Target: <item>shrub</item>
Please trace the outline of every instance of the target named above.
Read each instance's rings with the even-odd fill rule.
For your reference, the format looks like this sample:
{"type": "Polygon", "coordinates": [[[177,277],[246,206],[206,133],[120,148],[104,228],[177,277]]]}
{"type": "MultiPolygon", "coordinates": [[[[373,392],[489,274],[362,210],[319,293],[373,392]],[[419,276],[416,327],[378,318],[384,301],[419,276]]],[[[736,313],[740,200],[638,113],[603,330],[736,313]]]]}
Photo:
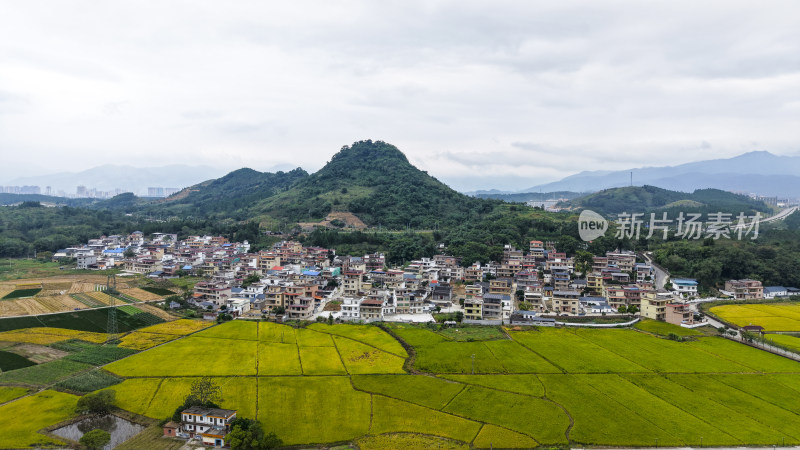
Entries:
{"type": "Polygon", "coordinates": [[[106,414],[112,410],[115,406],[115,400],[116,392],[112,390],[103,390],[98,392],[85,395],[78,400],[76,408],[76,412],[80,414],[106,414]]]}
{"type": "Polygon", "coordinates": [[[111,438],[109,433],[103,430],[99,429],[95,429],[86,433],[80,438],[79,442],[88,448],[93,450],[97,449],[97,450],[101,449],[110,442],[111,438]]]}

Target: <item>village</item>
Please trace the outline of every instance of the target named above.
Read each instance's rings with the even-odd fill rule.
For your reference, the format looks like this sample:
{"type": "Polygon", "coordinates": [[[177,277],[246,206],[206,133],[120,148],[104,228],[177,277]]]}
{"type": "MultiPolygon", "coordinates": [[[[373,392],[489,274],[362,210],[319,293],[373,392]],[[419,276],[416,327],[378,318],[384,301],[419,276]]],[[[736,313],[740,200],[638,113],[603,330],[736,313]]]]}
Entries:
{"type": "MultiPolygon", "coordinates": [[[[403,267],[387,267],[385,254],[376,253],[359,256],[342,256],[329,249],[305,246],[295,241],[279,241],[267,249],[252,253],[248,242],[230,242],[220,236],[192,236],[181,241],[175,234],[156,233],[146,237],[139,231],[126,236],[109,236],[90,240],[87,245],[59,250],[53,258],[74,257],[79,269],[119,269],[158,280],[190,275],[202,277],[186,300],[189,304],[202,310],[206,319],[215,320],[220,313],[235,317],[272,318],[279,320],[330,320],[364,322],[434,322],[434,313],[450,313],[448,319],[471,324],[520,324],[553,326],[559,321],[590,321],[594,318],[648,318],[691,328],[708,324],[688,304],[698,297],[697,280],[678,278],[670,279],[664,270],[650,263],[647,255],[626,251],[613,251],[581,263],[556,248],[554,243],[535,240],[524,250],[505,245],[502,261],[463,267],[459,258],[447,255],[445,246],[440,246],[441,254],[412,261],[403,267]]],[[[796,294],[797,288],[765,287],[757,280],[729,280],[721,292],[730,298],[741,300],[781,297],[796,294]]],[[[181,306],[172,301],[172,309],[181,306]]]]}

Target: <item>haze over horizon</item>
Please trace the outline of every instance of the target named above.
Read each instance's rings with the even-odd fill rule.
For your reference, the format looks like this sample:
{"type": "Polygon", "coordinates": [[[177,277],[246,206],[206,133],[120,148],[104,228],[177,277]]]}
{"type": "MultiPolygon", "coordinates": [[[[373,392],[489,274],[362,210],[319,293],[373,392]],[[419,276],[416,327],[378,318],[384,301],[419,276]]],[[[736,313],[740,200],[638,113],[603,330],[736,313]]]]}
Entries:
{"type": "Polygon", "coordinates": [[[778,155],[797,155],[800,148],[800,4],[784,0],[758,4],[736,1],[696,3],[685,1],[634,3],[579,1],[557,3],[503,2],[490,5],[477,2],[313,3],[266,5],[254,2],[220,6],[214,2],[172,3],[101,4],[78,1],[52,3],[32,2],[5,5],[0,22],[0,144],[3,154],[0,180],[65,171],[75,172],[109,163],[142,167],[181,164],[221,167],[221,174],[244,166],[263,171],[279,166],[319,170],[340,147],[361,139],[383,140],[399,147],[413,164],[458,190],[496,189],[517,190],[587,170],[620,170],[731,157],[759,149],[778,155]]]}

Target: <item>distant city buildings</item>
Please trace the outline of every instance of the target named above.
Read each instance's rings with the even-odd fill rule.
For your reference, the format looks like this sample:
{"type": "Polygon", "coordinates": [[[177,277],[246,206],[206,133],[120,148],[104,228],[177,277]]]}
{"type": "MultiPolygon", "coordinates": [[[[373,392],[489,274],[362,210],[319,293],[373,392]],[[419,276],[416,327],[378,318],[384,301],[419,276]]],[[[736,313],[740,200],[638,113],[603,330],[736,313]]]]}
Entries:
{"type": "Polygon", "coordinates": [[[148,197],[157,197],[161,198],[170,196],[180,191],[180,188],[153,187],[148,187],[148,197]]]}
{"type": "Polygon", "coordinates": [[[20,194],[41,194],[41,188],[38,186],[2,186],[0,189],[3,193],[20,194]]]}

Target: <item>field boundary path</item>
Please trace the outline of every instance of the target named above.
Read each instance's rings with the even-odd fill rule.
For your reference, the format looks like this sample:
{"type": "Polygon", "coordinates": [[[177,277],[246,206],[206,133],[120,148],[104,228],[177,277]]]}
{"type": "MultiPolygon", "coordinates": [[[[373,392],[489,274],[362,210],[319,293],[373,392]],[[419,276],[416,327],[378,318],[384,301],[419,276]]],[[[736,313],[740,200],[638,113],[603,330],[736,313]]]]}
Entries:
{"type": "Polygon", "coordinates": [[[555,324],[567,327],[599,328],[606,328],[627,327],[632,325],[640,321],[641,317],[637,317],[632,320],[628,322],[620,323],[598,324],[593,323],[565,322],[560,322],[556,321],[555,324]]]}
{"type": "Polygon", "coordinates": [[[796,353],[774,346],[764,343],[756,341],[749,342],[740,338],[735,337],[727,335],[722,335],[730,340],[762,350],[796,361],[800,362],[800,356],[796,353]]]}

